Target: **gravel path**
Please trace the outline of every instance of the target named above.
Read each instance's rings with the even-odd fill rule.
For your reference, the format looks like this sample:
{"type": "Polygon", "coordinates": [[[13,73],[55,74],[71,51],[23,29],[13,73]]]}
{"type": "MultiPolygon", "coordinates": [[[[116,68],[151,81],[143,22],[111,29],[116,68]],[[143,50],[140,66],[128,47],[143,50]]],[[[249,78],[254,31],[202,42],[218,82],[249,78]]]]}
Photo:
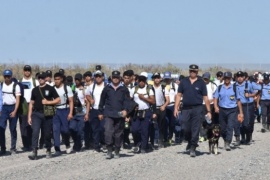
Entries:
{"type": "MultiPolygon", "coordinates": [[[[269,179],[270,161],[270,150],[269,139],[270,133],[262,133],[258,132],[261,126],[260,124],[255,124],[254,142],[248,146],[243,145],[229,152],[223,151],[223,140],[220,139],[219,155],[208,155],[208,142],[200,143],[196,158],[191,158],[185,152],[186,144],[179,145],[166,148],[142,155],[140,154],[134,154],[129,150],[122,150],[120,159],[105,160],[105,153],[96,153],[90,150],[76,154],[64,155],[50,159],[45,159],[45,150],[39,150],[39,160],[35,161],[28,160],[28,153],[24,152],[20,152],[15,155],[9,155],[0,157],[0,179],[186,179],[184,180],[193,179],[227,179],[269,179]]],[[[21,141],[19,137],[19,148],[21,141]]],[[[7,130],[7,135],[10,133],[7,130]]]]}

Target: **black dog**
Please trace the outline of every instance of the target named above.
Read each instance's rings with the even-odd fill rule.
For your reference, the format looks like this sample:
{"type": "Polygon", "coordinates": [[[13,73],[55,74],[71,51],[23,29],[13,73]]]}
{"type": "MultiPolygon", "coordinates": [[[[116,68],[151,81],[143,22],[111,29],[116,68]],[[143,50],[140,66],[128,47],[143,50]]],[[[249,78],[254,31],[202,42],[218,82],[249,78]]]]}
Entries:
{"type": "Polygon", "coordinates": [[[220,137],[220,133],[221,129],[220,130],[220,125],[216,124],[212,124],[207,127],[208,131],[207,129],[207,136],[209,143],[209,151],[210,155],[212,153],[216,155],[218,154],[218,142],[220,137]]]}

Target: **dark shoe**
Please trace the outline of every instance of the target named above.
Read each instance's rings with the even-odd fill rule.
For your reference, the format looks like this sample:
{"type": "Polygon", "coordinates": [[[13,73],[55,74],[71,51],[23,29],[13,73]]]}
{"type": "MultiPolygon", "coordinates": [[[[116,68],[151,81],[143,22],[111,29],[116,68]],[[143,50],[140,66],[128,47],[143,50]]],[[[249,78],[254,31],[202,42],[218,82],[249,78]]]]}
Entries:
{"type": "Polygon", "coordinates": [[[154,144],[150,144],[149,146],[149,150],[152,151],[156,150],[155,149],[154,144]]]}
{"type": "Polygon", "coordinates": [[[195,147],[193,146],[191,146],[190,151],[190,157],[196,157],[195,147]]]}
{"type": "Polygon", "coordinates": [[[32,160],[37,160],[37,150],[33,150],[28,156],[29,159],[32,160]]]}
{"type": "Polygon", "coordinates": [[[93,150],[95,153],[100,153],[102,151],[98,148],[97,148],[93,150]]]}
{"type": "Polygon", "coordinates": [[[119,149],[117,150],[115,150],[115,154],[114,157],[115,159],[119,159],[120,157],[120,152],[119,154],[120,150],[119,149]]]}
{"type": "Polygon", "coordinates": [[[106,157],[106,159],[112,159],[113,158],[112,151],[108,151],[106,157]]]}
{"type": "Polygon", "coordinates": [[[146,154],[146,150],[142,149],[141,152],[141,154],[146,154]]]}
{"type": "Polygon", "coordinates": [[[186,147],[186,150],[187,152],[190,151],[191,145],[189,142],[186,147]]]}
{"type": "Polygon", "coordinates": [[[225,142],[225,149],[226,151],[230,151],[231,150],[230,143],[226,141],[225,142]]]}
{"type": "Polygon", "coordinates": [[[0,152],[0,156],[2,156],[6,155],[6,150],[1,150],[0,152]]]}
{"type": "Polygon", "coordinates": [[[48,150],[46,152],[46,159],[50,159],[52,156],[51,152],[52,151],[48,150]]]}
{"type": "Polygon", "coordinates": [[[235,146],[240,146],[241,142],[240,144],[240,137],[238,136],[236,136],[236,139],[235,146]]]}
{"type": "Polygon", "coordinates": [[[61,156],[62,155],[61,151],[55,151],[54,156],[61,156]]]}
{"type": "Polygon", "coordinates": [[[139,146],[135,146],[133,149],[134,154],[135,153],[138,153],[140,151],[140,147],[139,146]]]}
{"type": "Polygon", "coordinates": [[[16,149],[12,149],[10,150],[11,154],[12,155],[16,155],[17,153],[16,149]]]}

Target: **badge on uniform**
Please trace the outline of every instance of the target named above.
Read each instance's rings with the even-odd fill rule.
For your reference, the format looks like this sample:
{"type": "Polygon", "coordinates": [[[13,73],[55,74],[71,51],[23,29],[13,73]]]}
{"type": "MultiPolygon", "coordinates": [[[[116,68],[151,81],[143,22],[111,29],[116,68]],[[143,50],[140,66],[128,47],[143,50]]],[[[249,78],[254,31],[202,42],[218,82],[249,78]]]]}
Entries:
{"type": "Polygon", "coordinates": [[[235,96],[233,94],[231,97],[230,95],[230,100],[234,100],[235,98],[235,96]]]}
{"type": "Polygon", "coordinates": [[[268,90],[268,94],[270,94],[270,90],[268,90]]]}
{"type": "Polygon", "coordinates": [[[45,96],[49,96],[49,90],[45,90],[45,96]]]}

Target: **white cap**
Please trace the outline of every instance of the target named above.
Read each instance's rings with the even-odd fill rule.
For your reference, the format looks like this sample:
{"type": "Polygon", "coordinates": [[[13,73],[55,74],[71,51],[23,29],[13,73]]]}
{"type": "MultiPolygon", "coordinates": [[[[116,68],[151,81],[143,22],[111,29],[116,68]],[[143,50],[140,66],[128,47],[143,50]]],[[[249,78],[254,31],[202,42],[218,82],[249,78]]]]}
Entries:
{"type": "Polygon", "coordinates": [[[144,76],[144,77],[148,78],[148,73],[146,72],[141,72],[140,76],[144,76]]]}

